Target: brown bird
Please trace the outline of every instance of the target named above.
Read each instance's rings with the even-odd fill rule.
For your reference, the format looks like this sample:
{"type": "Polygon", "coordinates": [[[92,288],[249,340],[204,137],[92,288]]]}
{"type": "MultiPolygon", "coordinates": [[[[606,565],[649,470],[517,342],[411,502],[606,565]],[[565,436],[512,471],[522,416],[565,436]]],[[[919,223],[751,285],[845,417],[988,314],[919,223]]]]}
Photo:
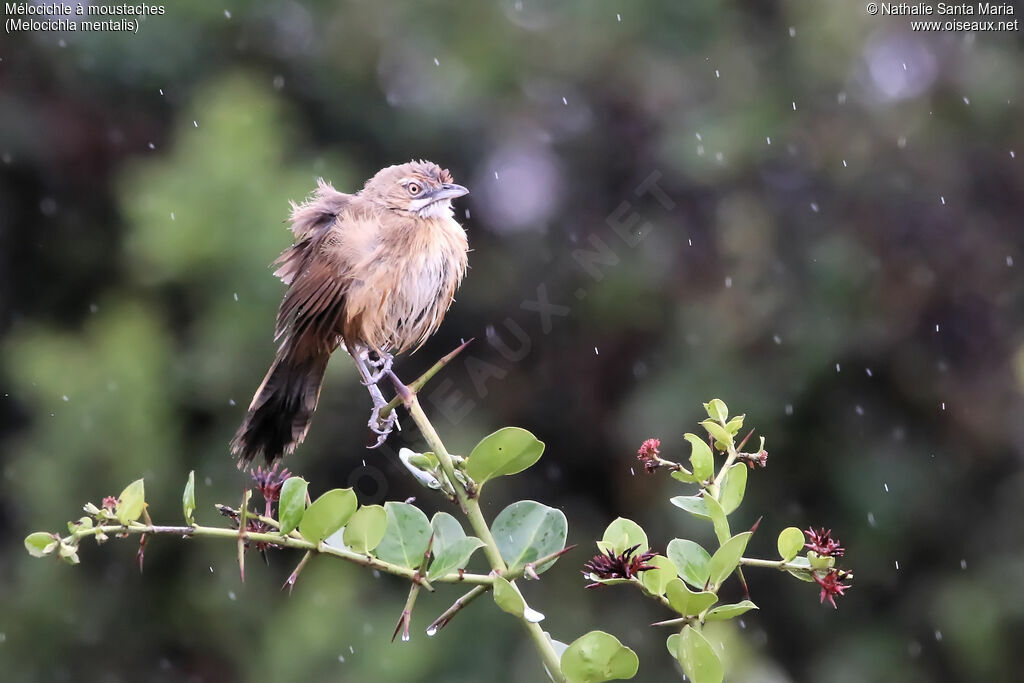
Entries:
{"type": "Polygon", "coordinates": [[[280,343],[273,364],[253,398],[243,422],[230,444],[241,465],[261,456],[269,463],[294,451],[307,434],[318,400],[325,371],[330,355],[341,345],[352,355],[376,406],[369,423],[383,441],[394,422],[378,426],[377,413],[385,402],[375,383],[390,369],[391,355],[421,346],[439,326],[467,269],[467,234],[453,216],[451,200],[469,193],[465,187],[454,183],[450,172],[424,160],[383,168],[355,195],[341,193],[321,179],[311,197],[299,206],[292,202],[291,227],[296,240],[275,262],[276,274],[288,287],[278,313],[274,339],[280,343]]]}

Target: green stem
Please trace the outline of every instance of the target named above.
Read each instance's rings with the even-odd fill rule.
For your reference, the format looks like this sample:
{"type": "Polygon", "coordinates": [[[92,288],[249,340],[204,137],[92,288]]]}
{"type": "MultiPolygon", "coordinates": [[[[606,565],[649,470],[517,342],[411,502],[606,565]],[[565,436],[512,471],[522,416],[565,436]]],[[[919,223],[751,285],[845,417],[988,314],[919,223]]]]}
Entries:
{"type": "MultiPolygon", "coordinates": [[[[507,573],[508,569],[479,506],[477,498],[470,495],[462,483],[455,475],[453,460],[436,431],[424,412],[416,394],[412,393],[406,404],[407,409],[435,455],[438,459],[444,472],[456,494],[460,506],[465,513],[475,535],[484,542],[484,551],[493,570],[501,575],[507,573]]],[[[560,668],[560,659],[555,651],[551,641],[538,624],[529,622],[525,618],[520,620],[532,639],[550,675],[556,683],[564,683],[565,679],[560,668]]],[[[510,584],[522,596],[520,589],[514,582],[510,584]]]]}

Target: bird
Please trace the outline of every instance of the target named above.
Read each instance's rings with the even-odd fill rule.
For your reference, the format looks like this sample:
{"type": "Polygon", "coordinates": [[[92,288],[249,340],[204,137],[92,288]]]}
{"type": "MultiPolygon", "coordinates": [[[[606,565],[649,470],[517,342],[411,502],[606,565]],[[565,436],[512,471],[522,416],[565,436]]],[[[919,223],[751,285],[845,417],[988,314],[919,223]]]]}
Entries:
{"type": "Polygon", "coordinates": [[[453,199],[469,194],[467,188],[454,182],[451,172],[430,161],[415,160],[381,169],[355,194],[341,193],[321,177],[313,193],[302,203],[291,202],[290,226],[295,241],[272,264],[275,274],[287,287],[277,315],[274,338],[278,345],[273,363],[254,396],[243,421],[229,446],[242,468],[261,456],[268,464],[294,452],[305,437],[316,409],[328,360],[339,347],[351,354],[375,404],[369,424],[384,442],[394,423],[394,410],[382,426],[376,415],[385,402],[375,383],[391,370],[392,355],[417,349],[438,329],[468,268],[468,240],[465,230],[454,217],[453,199]]]}

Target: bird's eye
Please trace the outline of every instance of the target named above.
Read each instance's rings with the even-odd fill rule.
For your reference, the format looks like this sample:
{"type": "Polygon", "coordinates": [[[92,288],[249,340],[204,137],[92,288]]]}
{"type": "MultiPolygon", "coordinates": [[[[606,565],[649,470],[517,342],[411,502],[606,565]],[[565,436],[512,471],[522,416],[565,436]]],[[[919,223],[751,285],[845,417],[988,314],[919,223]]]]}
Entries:
{"type": "Polygon", "coordinates": [[[407,187],[408,192],[412,195],[418,195],[421,191],[421,186],[416,183],[410,183],[407,187]]]}

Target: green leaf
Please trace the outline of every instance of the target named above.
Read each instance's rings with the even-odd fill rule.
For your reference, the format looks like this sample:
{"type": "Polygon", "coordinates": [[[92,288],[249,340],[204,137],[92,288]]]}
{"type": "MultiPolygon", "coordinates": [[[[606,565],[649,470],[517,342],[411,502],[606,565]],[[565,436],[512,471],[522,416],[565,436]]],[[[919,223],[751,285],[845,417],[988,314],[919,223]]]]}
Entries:
{"type": "Polygon", "coordinates": [[[722,451],[727,450],[728,445],[732,443],[733,438],[720,423],[710,420],[705,420],[700,423],[716,441],[716,447],[722,451]]]}
{"type": "Polygon", "coordinates": [[[725,423],[728,417],[728,406],[721,400],[716,398],[707,403],[703,404],[709,418],[718,422],[725,423]]]}
{"type": "Polygon", "coordinates": [[[691,445],[691,449],[690,462],[693,475],[698,481],[703,481],[711,477],[714,472],[714,458],[709,446],[703,439],[692,433],[687,433],[683,436],[691,445]]]}
{"type": "MultiPolygon", "coordinates": [[[[513,503],[500,512],[493,522],[491,529],[501,555],[511,571],[517,571],[527,564],[564,548],[567,535],[567,519],[561,511],[534,501],[525,500],[513,503]]],[[[536,566],[536,570],[539,574],[554,563],[550,562],[545,566],[536,566]]]]}
{"type": "Polygon", "coordinates": [[[801,567],[805,567],[809,570],[806,571],[787,569],[790,574],[801,580],[808,582],[814,582],[814,579],[810,572],[811,564],[807,557],[794,557],[788,564],[801,567]]]}
{"type": "Polygon", "coordinates": [[[668,557],[657,555],[646,563],[656,568],[646,570],[640,574],[641,582],[646,589],[652,593],[659,595],[664,594],[668,583],[677,578],[677,569],[675,565],[668,557]]]}
{"type": "Polygon", "coordinates": [[[526,469],[539,460],[544,450],[544,444],[528,431],[517,427],[507,427],[498,430],[481,440],[470,454],[466,463],[466,472],[477,484],[481,485],[490,479],[501,476],[515,474],[526,469]]]}
{"type": "Polygon", "coordinates": [[[378,546],[383,538],[387,527],[387,513],[381,505],[370,505],[358,508],[346,525],[342,537],[344,544],[357,553],[368,553],[378,546]]]}
{"type": "Polygon", "coordinates": [[[727,472],[721,487],[719,495],[719,501],[724,513],[728,515],[739,507],[744,497],[747,480],[748,468],[745,463],[738,463],[731,466],[727,472]]]}
{"type": "Polygon", "coordinates": [[[141,515],[145,506],[145,495],[143,479],[138,479],[127,486],[119,496],[115,512],[118,520],[122,525],[126,525],[137,520],[141,515]]]}
{"type": "Polygon", "coordinates": [[[617,555],[634,546],[639,546],[635,554],[641,554],[649,550],[648,539],[644,530],[635,522],[629,519],[619,517],[606,527],[602,539],[597,545],[602,552],[611,550],[617,555]]]}
{"type": "Polygon", "coordinates": [[[195,501],[194,480],[194,470],[190,472],[183,494],[182,500],[183,506],[183,511],[186,525],[191,526],[194,524],[194,513],[196,505],[195,501]]]}
{"type": "Polygon", "coordinates": [[[599,631],[592,631],[577,639],[566,649],[561,658],[561,669],[568,683],[600,683],[606,681],[632,679],[639,669],[639,659],[635,653],[610,634],[599,631]]]}
{"type": "Polygon", "coordinates": [[[669,635],[666,641],[666,645],[670,654],[673,658],[677,658],[680,635],[679,633],[676,633],[669,635]]]}
{"type": "Polygon", "coordinates": [[[804,547],[804,534],[798,527],[789,527],[780,532],[778,537],[777,544],[779,554],[783,561],[788,563],[795,558],[804,547]]]}
{"type": "Polygon", "coordinates": [[[830,556],[819,556],[815,551],[809,551],[806,556],[810,566],[814,569],[820,570],[829,569],[833,567],[835,563],[835,558],[830,556]]]}
{"type": "Polygon", "coordinates": [[[670,474],[671,477],[679,481],[686,483],[695,483],[702,480],[690,472],[683,470],[673,470],[670,474]]]}
{"type": "Polygon", "coordinates": [[[306,539],[314,543],[320,543],[343,527],[353,515],[357,507],[357,497],[351,488],[345,489],[333,489],[324,493],[307,508],[302,517],[299,527],[300,534],[306,539]]]}
{"type": "Polygon", "coordinates": [[[299,526],[305,513],[308,482],[300,477],[290,477],[284,483],[281,489],[278,508],[281,533],[288,534],[299,526]]]}
{"type": "Polygon", "coordinates": [[[430,540],[432,531],[430,523],[423,512],[417,507],[407,503],[390,501],[384,504],[387,515],[387,526],[384,537],[375,550],[376,556],[385,561],[405,567],[415,569],[421,565],[430,540]]]}
{"type": "Polygon", "coordinates": [[[90,517],[84,516],[75,521],[69,521],[67,524],[69,533],[73,533],[84,530],[92,529],[94,526],[94,520],[90,517]]]}
{"type": "Polygon", "coordinates": [[[544,619],[544,615],[528,607],[521,595],[510,582],[502,577],[495,577],[493,588],[493,598],[498,607],[504,611],[515,616],[523,618],[532,623],[536,623],[544,619]]]}
{"type": "Polygon", "coordinates": [[[468,537],[457,519],[448,513],[440,512],[435,514],[431,522],[434,537],[433,546],[433,553],[434,557],[429,569],[428,578],[432,579],[445,576],[453,571],[464,568],[468,562],[473,552],[485,544],[477,537],[468,537]]]}
{"type": "Polygon", "coordinates": [[[671,498],[670,503],[688,512],[692,515],[700,519],[707,520],[711,520],[708,507],[703,496],[696,495],[694,496],[676,496],[671,498]]]}
{"type": "Polygon", "coordinates": [[[667,552],[668,557],[678,569],[679,576],[685,581],[699,590],[703,589],[707,584],[710,573],[710,556],[706,550],[695,542],[685,539],[674,539],[668,543],[667,552]]]}
{"type": "Polygon", "coordinates": [[[710,572],[710,580],[713,586],[717,587],[735,570],[753,532],[743,532],[727,540],[714,554],[711,558],[709,566],[710,572]]]}
{"type": "Polygon", "coordinates": [[[677,657],[684,671],[692,683],[722,683],[724,675],[723,666],[718,656],[703,635],[687,624],[681,632],[678,644],[677,657]]]}
{"type": "Polygon", "coordinates": [[[751,600],[744,600],[738,603],[723,605],[710,610],[705,616],[705,621],[727,620],[743,614],[753,609],[759,609],[751,600]]]}
{"type": "Polygon", "coordinates": [[[26,537],[24,541],[25,548],[32,557],[42,557],[51,554],[57,547],[59,543],[59,538],[53,534],[46,532],[35,532],[26,537]]]}
{"type": "Polygon", "coordinates": [[[721,545],[730,538],[731,534],[726,515],[719,502],[710,496],[704,496],[704,500],[718,540],[721,545]]]}
{"type": "Polygon", "coordinates": [[[729,420],[725,427],[726,431],[734,437],[742,427],[745,419],[745,415],[740,415],[729,420]]]}
{"type": "Polygon", "coordinates": [[[715,593],[708,591],[701,591],[695,592],[688,589],[682,580],[675,579],[667,586],[665,594],[670,606],[676,611],[685,616],[694,616],[698,615],[716,602],[718,598],[715,593]]]}

